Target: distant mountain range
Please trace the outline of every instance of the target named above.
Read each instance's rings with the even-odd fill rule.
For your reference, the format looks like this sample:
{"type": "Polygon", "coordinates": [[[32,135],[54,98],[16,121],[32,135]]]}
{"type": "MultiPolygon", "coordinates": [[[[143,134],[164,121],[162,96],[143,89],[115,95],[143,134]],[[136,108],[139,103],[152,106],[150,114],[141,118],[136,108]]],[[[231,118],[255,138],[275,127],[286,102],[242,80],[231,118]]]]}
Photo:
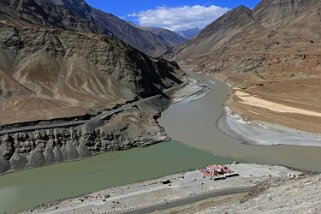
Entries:
{"type": "Polygon", "coordinates": [[[167,42],[173,46],[181,45],[187,42],[187,39],[179,34],[169,30],[163,28],[147,27],[142,27],[140,28],[146,31],[150,32],[159,36],[166,40],[167,42]]]}
{"type": "Polygon", "coordinates": [[[191,39],[197,36],[201,31],[201,29],[199,28],[192,28],[194,29],[190,29],[182,31],[176,31],[176,33],[187,39],[191,39]]]}

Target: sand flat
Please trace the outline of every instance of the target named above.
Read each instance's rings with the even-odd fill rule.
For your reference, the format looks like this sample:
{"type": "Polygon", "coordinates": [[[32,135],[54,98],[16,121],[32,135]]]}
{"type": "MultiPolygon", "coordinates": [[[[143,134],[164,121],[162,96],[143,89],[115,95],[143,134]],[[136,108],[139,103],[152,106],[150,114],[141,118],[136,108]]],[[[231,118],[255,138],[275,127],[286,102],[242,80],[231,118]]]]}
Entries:
{"type": "Polygon", "coordinates": [[[248,93],[237,90],[234,93],[238,98],[242,100],[237,102],[247,105],[249,105],[262,108],[269,109],[269,110],[281,113],[289,113],[300,114],[310,116],[321,117],[321,113],[319,112],[302,109],[289,106],[282,104],[277,103],[262,99],[263,98],[256,97],[249,94],[248,93]]]}

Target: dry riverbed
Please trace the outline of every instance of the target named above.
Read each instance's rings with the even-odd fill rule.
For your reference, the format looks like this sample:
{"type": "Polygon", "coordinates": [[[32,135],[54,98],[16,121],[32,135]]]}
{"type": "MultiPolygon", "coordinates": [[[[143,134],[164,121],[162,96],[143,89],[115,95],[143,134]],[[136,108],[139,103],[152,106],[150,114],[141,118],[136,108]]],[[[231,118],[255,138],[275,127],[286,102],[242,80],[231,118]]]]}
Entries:
{"type": "Polygon", "coordinates": [[[228,188],[239,187],[254,186],[268,179],[279,178],[288,179],[288,173],[300,174],[300,172],[294,171],[284,167],[278,166],[273,166],[249,164],[232,164],[227,166],[229,167],[241,176],[229,178],[225,180],[215,181],[204,177],[198,170],[176,174],[153,180],[145,181],[125,186],[111,188],[77,198],[70,199],[63,201],[54,202],[24,213],[89,213],[118,212],[124,212],[133,209],[141,208],[168,201],[171,201],[192,196],[198,194],[210,191],[220,190],[228,188]]]}
{"type": "MultiPolygon", "coordinates": [[[[202,84],[198,81],[189,77],[187,77],[189,83],[184,87],[176,91],[172,96],[172,102],[175,103],[181,102],[182,103],[186,103],[199,99],[203,97],[208,93],[210,89],[209,88],[206,84],[202,84]]],[[[212,84],[215,84],[213,81],[212,84]]]]}

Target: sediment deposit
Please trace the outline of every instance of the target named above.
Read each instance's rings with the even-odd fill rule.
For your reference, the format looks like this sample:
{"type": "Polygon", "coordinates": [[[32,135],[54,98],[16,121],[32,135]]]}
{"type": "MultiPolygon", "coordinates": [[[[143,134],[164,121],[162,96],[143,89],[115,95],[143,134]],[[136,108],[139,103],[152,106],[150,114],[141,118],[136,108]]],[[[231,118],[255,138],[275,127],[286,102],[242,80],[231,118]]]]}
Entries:
{"type": "Polygon", "coordinates": [[[169,140],[162,127],[159,126],[156,120],[160,113],[158,108],[150,104],[144,104],[144,106],[138,107],[133,107],[118,114],[113,115],[110,119],[106,120],[88,122],[81,126],[73,128],[60,128],[34,131],[1,136],[0,154],[0,173],[8,172],[58,163],[64,161],[77,160],[91,156],[103,152],[126,150],[135,147],[143,147],[169,140]]]}

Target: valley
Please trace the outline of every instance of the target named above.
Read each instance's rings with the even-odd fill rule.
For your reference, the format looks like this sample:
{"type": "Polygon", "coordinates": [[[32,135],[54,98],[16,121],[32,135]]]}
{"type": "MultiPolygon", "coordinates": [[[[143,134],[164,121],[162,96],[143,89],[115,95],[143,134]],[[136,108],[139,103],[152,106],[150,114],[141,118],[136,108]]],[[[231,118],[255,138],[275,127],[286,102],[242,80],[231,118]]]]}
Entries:
{"type": "MultiPolygon", "coordinates": [[[[84,0],[1,0],[0,8],[0,213],[126,213],[257,213],[288,213],[299,213],[303,210],[313,213],[320,211],[318,186],[320,182],[321,162],[321,4],[320,0],[261,0],[256,6],[249,4],[228,7],[223,5],[191,5],[170,7],[146,4],[145,11],[131,11],[124,16],[117,16],[91,6],[84,0]],[[214,173],[219,174],[231,169],[241,176],[218,181],[197,170],[210,164],[227,165],[214,173]],[[142,25],[155,22],[168,28],[142,25]],[[223,9],[225,14],[211,19],[223,9]],[[187,14],[175,14],[183,10],[187,14]]],[[[128,9],[126,4],[119,9],[128,9]]]]}
{"type": "Polygon", "coordinates": [[[197,37],[180,47],[172,54],[171,58],[177,60],[183,68],[201,71],[207,73],[225,82],[234,89],[227,104],[230,109],[241,115],[245,120],[274,123],[296,129],[314,133],[320,133],[320,119],[312,115],[293,113],[279,112],[278,107],[285,104],[289,108],[294,108],[321,113],[321,105],[319,97],[320,88],[319,84],[320,80],[321,33],[319,28],[320,24],[320,2],[315,0],[298,1],[263,0],[252,10],[243,6],[238,7],[230,11],[203,29],[197,37]],[[276,103],[274,107],[270,105],[264,109],[261,105],[249,105],[242,101],[236,93],[245,93],[269,102],[276,103]]]}
{"type": "MultiPolygon", "coordinates": [[[[302,170],[321,171],[319,165],[321,148],[282,145],[270,147],[266,146],[258,146],[254,144],[244,144],[242,139],[232,137],[222,132],[216,123],[221,119],[224,103],[228,97],[230,88],[220,81],[210,80],[205,75],[190,73],[190,77],[199,81],[197,84],[203,87],[195,87],[195,81],[191,81],[194,89],[194,93],[183,88],[178,91],[174,95],[178,101],[163,112],[158,123],[163,127],[168,136],[175,140],[145,148],[132,149],[128,151],[105,153],[84,160],[27,170],[6,175],[0,177],[0,187],[6,190],[0,198],[6,198],[0,206],[5,206],[8,213],[30,209],[42,203],[47,203],[64,198],[74,197],[101,190],[109,187],[127,185],[144,180],[158,178],[178,172],[192,170],[212,163],[229,164],[235,161],[271,165],[265,166],[256,166],[260,168],[269,169],[273,165],[282,165],[293,167],[302,170]],[[12,198],[20,197],[23,202],[18,206],[13,202],[7,203],[12,198]],[[31,189],[39,196],[27,199],[23,198],[30,193],[31,189]],[[13,184],[22,179],[25,180],[17,186],[13,184]],[[10,188],[14,185],[19,189],[10,188]],[[210,89],[204,91],[205,86],[210,89]],[[96,182],[87,182],[92,180],[96,182]],[[187,94],[193,97],[186,96],[187,94]]],[[[89,203],[104,206],[99,197],[97,202],[93,201],[89,203]]],[[[239,179],[235,177],[234,185],[239,185],[239,179]]],[[[164,195],[155,198],[155,200],[163,200],[164,195]]],[[[252,169],[251,173],[257,173],[257,170],[252,169]]],[[[73,199],[77,205],[79,199],[73,199]]],[[[62,201],[68,205],[68,201],[62,201]]],[[[58,206],[54,203],[53,207],[58,206]]]]}
{"type": "MultiPolygon", "coordinates": [[[[0,162],[0,174],[24,169],[43,166],[66,161],[82,159],[102,152],[123,150],[150,145],[169,140],[156,120],[160,113],[170,102],[166,93],[184,83],[184,73],[175,62],[170,62],[163,59],[150,57],[110,34],[105,25],[99,23],[96,16],[115,19],[127,26],[134,27],[113,16],[98,11],[92,8],[83,1],[74,1],[70,0],[60,1],[11,1],[7,0],[0,3],[1,32],[0,39],[0,54],[1,58],[0,69],[0,107],[1,111],[0,120],[1,129],[0,162]],[[71,19],[65,16],[66,20],[61,20],[57,17],[65,12],[71,19]],[[77,19],[80,24],[76,27],[74,23],[77,19]],[[43,18],[44,22],[39,22],[38,16],[43,18]],[[33,12],[34,8],[39,9],[33,12]]],[[[149,33],[135,28],[139,32],[144,35],[149,33]]]]}

